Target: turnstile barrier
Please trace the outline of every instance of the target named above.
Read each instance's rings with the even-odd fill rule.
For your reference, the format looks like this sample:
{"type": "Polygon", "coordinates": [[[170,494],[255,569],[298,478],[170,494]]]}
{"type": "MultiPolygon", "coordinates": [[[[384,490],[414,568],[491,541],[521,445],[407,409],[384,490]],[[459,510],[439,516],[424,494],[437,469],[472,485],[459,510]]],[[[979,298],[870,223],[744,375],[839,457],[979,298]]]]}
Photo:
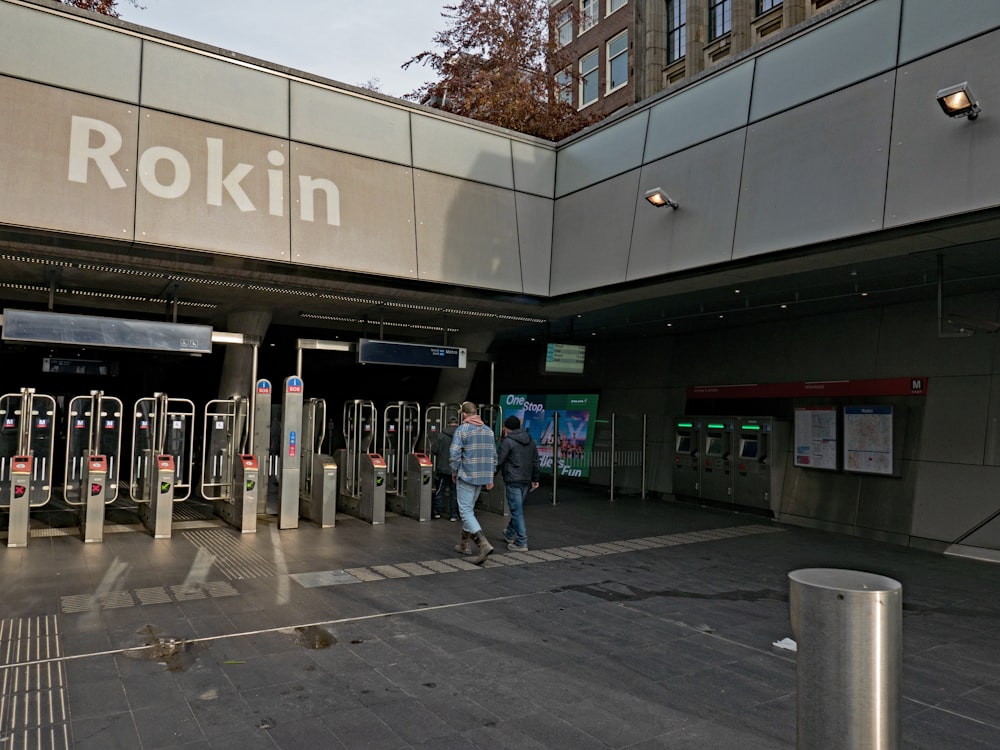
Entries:
{"type": "Polygon", "coordinates": [[[19,393],[9,393],[0,397],[0,508],[9,508],[8,547],[23,547],[27,545],[31,508],[45,505],[50,500],[52,481],[53,435],[56,404],[53,397],[36,393],[34,388],[22,388],[19,393]]]}
{"type": "Polygon", "coordinates": [[[118,398],[106,396],[102,391],[96,390],[85,396],[78,396],[71,399],[68,406],[65,474],[63,496],[66,504],[80,508],[80,525],[83,541],[89,543],[103,542],[105,506],[113,503],[118,498],[121,457],[121,444],[123,404],[118,398]]]}
{"type": "Polygon", "coordinates": [[[201,497],[213,503],[216,514],[243,533],[256,533],[259,464],[250,444],[249,419],[249,399],[242,396],[235,396],[229,399],[210,400],[205,406],[200,491],[201,497]]]}
{"type": "Polygon", "coordinates": [[[138,505],[140,519],[156,538],[170,538],[172,531],[172,504],[186,500],[190,495],[192,488],[195,405],[188,399],[170,398],[166,393],[158,393],[153,396],[136,400],[133,411],[133,430],[131,452],[132,474],[130,484],[130,495],[138,505]]]}

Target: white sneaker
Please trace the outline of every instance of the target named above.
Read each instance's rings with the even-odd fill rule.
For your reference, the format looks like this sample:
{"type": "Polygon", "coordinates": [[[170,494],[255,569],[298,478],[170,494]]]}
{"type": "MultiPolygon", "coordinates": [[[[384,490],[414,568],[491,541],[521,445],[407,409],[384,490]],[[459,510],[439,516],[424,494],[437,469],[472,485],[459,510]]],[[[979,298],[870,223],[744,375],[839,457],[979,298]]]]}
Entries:
{"type": "Polygon", "coordinates": [[[530,549],[526,546],[519,546],[516,542],[512,542],[507,545],[508,550],[518,552],[526,552],[530,549]]]}

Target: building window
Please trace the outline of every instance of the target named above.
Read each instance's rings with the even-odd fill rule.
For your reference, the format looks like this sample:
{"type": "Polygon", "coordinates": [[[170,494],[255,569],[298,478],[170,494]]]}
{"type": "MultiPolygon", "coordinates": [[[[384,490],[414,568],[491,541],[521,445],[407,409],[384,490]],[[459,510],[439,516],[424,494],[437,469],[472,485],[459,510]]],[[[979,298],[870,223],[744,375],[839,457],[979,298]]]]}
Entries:
{"type": "Polygon", "coordinates": [[[580,108],[585,107],[598,100],[598,50],[596,49],[581,58],[580,63],[580,108]]]}
{"type": "Polygon", "coordinates": [[[761,15],[782,5],[782,0],[756,0],[756,15],[761,15]]]}
{"type": "Polygon", "coordinates": [[[557,43],[560,48],[570,43],[573,37],[572,16],[570,9],[565,9],[558,14],[556,19],[557,43]]]}
{"type": "Polygon", "coordinates": [[[580,0],[580,32],[581,34],[596,25],[598,21],[599,5],[599,0],[580,0]]]}
{"type": "Polygon", "coordinates": [[[607,0],[607,15],[610,15],[614,12],[625,6],[628,0],[607,0]]]}
{"type": "Polygon", "coordinates": [[[628,32],[625,31],[615,37],[608,42],[606,55],[607,63],[607,89],[608,93],[628,83],[628,32]]]}
{"type": "Polygon", "coordinates": [[[715,40],[731,31],[732,23],[731,16],[732,0],[712,0],[709,7],[709,41],[715,40]]]}
{"type": "Polygon", "coordinates": [[[573,98],[573,79],[571,69],[568,67],[556,73],[556,88],[557,98],[561,101],[572,106],[573,98]]]}
{"type": "Polygon", "coordinates": [[[686,0],[668,0],[667,5],[667,62],[672,63],[685,57],[686,51],[686,0]]]}

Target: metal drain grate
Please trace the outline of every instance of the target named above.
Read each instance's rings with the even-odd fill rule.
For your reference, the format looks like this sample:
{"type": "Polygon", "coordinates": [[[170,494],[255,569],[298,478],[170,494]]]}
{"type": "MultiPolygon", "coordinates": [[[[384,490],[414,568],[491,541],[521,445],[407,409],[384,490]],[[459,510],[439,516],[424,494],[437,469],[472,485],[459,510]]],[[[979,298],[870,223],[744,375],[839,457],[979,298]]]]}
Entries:
{"type": "Polygon", "coordinates": [[[38,617],[0,620],[0,742],[6,748],[50,748],[57,750],[70,747],[65,671],[61,661],[46,661],[62,656],[56,616],[38,617]]]}

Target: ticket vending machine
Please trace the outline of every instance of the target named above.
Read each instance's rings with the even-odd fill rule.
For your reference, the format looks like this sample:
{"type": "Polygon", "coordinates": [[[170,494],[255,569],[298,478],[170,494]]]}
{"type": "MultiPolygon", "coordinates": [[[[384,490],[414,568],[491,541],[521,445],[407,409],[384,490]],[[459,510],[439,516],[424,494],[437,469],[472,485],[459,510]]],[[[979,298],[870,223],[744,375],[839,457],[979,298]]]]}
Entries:
{"type": "Polygon", "coordinates": [[[327,412],[325,399],[308,399],[303,405],[301,470],[300,487],[300,515],[325,528],[333,527],[335,523],[337,487],[337,467],[333,456],[322,453],[322,447],[326,436],[327,412]]]}
{"type": "Polygon", "coordinates": [[[35,393],[34,388],[22,388],[19,393],[9,393],[0,397],[0,508],[9,509],[9,519],[7,547],[26,547],[29,536],[30,508],[44,506],[50,499],[52,481],[53,427],[56,405],[53,397],[35,393]]]}
{"type": "Polygon", "coordinates": [[[345,447],[335,452],[335,456],[338,472],[338,508],[343,512],[373,524],[385,523],[385,496],[387,463],[380,454],[370,452],[371,446],[376,442],[378,413],[372,401],[356,399],[344,403],[342,427],[345,447]]]}
{"type": "Polygon", "coordinates": [[[243,533],[255,533],[257,529],[257,509],[259,465],[250,445],[249,414],[249,399],[240,395],[232,398],[209,401],[205,408],[202,465],[200,490],[203,498],[213,503],[216,514],[243,533]],[[247,480],[247,472],[253,475],[247,480]],[[252,485],[248,493],[247,484],[252,485]]]}
{"type": "Polygon", "coordinates": [[[786,420],[781,420],[770,417],[741,417],[736,419],[737,429],[737,449],[734,493],[736,505],[766,509],[776,515],[780,506],[790,435],[790,423],[786,420]]]}
{"type": "Polygon", "coordinates": [[[700,459],[701,437],[701,423],[699,418],[688,417],[675,421],[673,484],[673,492],[675,496],[697,498],[701,497],[701,472],[700,459]]]}
{"type": "Polygon", "coordinates": [[[282,427],[281,434],[278,528],[283,529],[297,528],[300,511],[299,502],[301,479],[301,434],[303,415],[303,380],[297,376],[289,376],[284,380],[281,422],[282,427]]]}
{"type": "Polygon", "coordinates": [[[68,404],[65,476],[63,493],[65,504],[80,508],[80,528],[83,541],[89,543],[103,542],[105,508],[118,498],[123,405],[119,399],[107,396],[101,391],[92,391],[88,396],[76,396],[68,404]]]}
{"type": "Polygon", "coordinates": [[[134,404],[131,456],[132,475],[130,485],[130,495],[137,504],[140,519],[155,538],[170,538],[172,530],[173,503],[187,500],[192,490],[194,423],[195,409],[193,402],[186,399],[170,398],[166,393],[158,393],[153,396],[139,399],[134,404]]]}
{"type": "MultiPolygon", "coordinates": [[[[509,514],[506,502],[504,485],[501,474],[497,472],[494,478],[493,488],[489,490],[483,489],[480,493],[477,505],[482,510],[504,516],[509,514]]],[[[498,404],[479,404],[478,408],[481,419],[493,431],[495,443],[498,448],[501,437],[503,425],[503,413],[502,406],[498,404]]]]}
{"type": "Polygon", "coordinates": [[[731,417],[705,417],[700,420],[702,427],[702,441],[700,499],[723,503],[733,503],[733,480],[732,461],[734,426],[735,420],[731,417]]]}

